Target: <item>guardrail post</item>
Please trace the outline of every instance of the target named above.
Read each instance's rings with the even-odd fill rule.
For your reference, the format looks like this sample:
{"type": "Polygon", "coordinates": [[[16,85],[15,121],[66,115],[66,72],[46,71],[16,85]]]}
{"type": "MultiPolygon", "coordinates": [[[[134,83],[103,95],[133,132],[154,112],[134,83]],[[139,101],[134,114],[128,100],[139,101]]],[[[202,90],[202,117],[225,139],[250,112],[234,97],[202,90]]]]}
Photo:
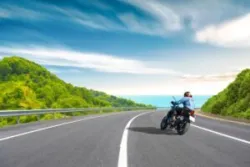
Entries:
{"type": "Polygon", "coordinates": [[[40,115],[38,113],[37,118],[37,120],[40,121],[40,115]]]}
{"type": "Polygon", "coordinates": [[[21,123],[20,122],[20,116],[17,116],[17,124],[21,123]]]}

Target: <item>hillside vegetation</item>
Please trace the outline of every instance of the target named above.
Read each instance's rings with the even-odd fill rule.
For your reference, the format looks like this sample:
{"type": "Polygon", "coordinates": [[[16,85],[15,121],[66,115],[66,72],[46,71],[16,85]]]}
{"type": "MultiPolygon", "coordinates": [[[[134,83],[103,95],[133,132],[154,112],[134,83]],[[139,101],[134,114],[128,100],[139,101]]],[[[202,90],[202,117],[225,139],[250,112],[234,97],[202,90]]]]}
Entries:
{"type": "Polygon", "coordinates": [[[5,57],[0,62],[0,109],[26,109],[49,108],[65,108],[100,107],[124,107],[129,106],[134,107],[136,106],[141,107],[145,107],[145,105],[136,103],[132,101],[105,94],[105,93],[87,89],[83,87],[76,87],[61,80],[56,75],[52,74],[45,68],[35,63],[19,57],[5,57]]]}
{"type": "MultiPolygon", "coordinates": [[[[50,73],[47,69],[37,64],[26,59],[14,56],[15,57],[5,57],[0,62],[0,110],[19,109],[29,109],[52,108],[74,108],[97,107],[153,107],[142,104],[139,104],[127,99],[121,98],[97,91],[88,89],[83,87],[77,87],[67,83],[60,79],[55,75],[50,73]]],[[[89,111],[91,112],[86,112],[66,113],[62,114],[58,113],[54,115],[52,114],[45,114],[40,116],[40,120],[57,119],[74,115],[78,115],[95,114],[96,112],[89,111]]],[[[17,117],[7,117],[9,118],[0,117],[0,127],[16,124],[18,119],[17,117]]],[[[38,120],[38,118],[35,114],[30,116],[21,116],[19,120],[21,124],[38,120]]],[[[106,109],[99,112],[117,112],[117,109],[106,109]]]]}
{"type": "Polygon", "coordinates": [[[223,115],[227,116],[231,116],[239,118],[243,118],[250,119],[250,69],[246,69],[239,74],[234,82],[233,82],[224,90],[217,95],[214,96],[209,99],[202,107],[202,111],[206,112],[210,112],[210,113],[223,115]]]}

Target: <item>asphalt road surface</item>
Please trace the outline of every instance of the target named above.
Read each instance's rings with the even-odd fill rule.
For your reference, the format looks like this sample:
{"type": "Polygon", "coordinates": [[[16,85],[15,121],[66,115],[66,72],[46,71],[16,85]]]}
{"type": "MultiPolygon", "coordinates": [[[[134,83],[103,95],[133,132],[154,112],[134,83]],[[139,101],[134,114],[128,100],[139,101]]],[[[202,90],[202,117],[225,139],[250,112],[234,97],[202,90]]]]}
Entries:
{"type": "Polygon", "coordinates": [[[78,117],[68,119],[53,121],[39,122],[16,126],[0,129],[0,166],[3,167],[183,167],[213,167],[217,166],[224,167],[250,167],[250,126],[224,122],[201,117],[197,117],[195,126],[191,126],[188,132],[183,136],[179,136],[173,131],[163,131],[159,130],[159,123],[166,112],[140,112],[124,112],[98,116],[78,117]]]}

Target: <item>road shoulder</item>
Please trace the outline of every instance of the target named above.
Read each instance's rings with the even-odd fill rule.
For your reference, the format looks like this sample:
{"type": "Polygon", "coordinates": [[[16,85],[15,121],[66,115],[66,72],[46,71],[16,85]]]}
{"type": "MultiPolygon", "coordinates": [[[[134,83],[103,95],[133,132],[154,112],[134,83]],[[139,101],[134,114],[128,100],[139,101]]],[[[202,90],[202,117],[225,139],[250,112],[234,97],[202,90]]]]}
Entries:
{"type": "Polygon", "coordinates": [[[203,112],[199,110],[201,109],[197,109],[196,114],[196,115],[210,119],[221,121],[231,123],[243,125],[250,126],[250,120],[242,119],[233,118],[229,117],[222,116],[208,113],[205,113],[203,112]]]}

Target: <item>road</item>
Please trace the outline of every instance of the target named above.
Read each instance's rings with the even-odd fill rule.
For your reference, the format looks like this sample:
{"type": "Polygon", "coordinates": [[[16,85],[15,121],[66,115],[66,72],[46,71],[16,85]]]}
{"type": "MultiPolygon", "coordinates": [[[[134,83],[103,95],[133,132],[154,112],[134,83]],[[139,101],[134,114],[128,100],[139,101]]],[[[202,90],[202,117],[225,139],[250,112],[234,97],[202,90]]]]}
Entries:
{"type": "Polygon", "coordinates": [[[196,127],[192,126],[186,135],[180,136],[171,131],[159,131],[159,124],[165,112],[124,112],[98,116],[78,117],[69,119],[53,121],[40,122],[16,126],[0,129],[0,166],[3,167],[106,167],[118,167],[118,160],[127,158],[126,163],[122,163],[119,167],[162,167],[167,166],[180,167],[184,166],[197,167],[212,167],[216,166],[233,167],[250,167],[250,143],[244,141],[250,141],[250,126],[223,122],[201,117],[197,117],[196,127]],[[235,139],[221,135],[220,134],[226,134],[237,138],[235,139]],[[205,128],[214,131],[209,132],[200,128],[205,128]],[[244,139],[243,142],[236,139],[244,139]],[[221,132],[218,134],[213,132],[221,132]],[[123,143],[120,148],[121,141],[123,143]]]}

